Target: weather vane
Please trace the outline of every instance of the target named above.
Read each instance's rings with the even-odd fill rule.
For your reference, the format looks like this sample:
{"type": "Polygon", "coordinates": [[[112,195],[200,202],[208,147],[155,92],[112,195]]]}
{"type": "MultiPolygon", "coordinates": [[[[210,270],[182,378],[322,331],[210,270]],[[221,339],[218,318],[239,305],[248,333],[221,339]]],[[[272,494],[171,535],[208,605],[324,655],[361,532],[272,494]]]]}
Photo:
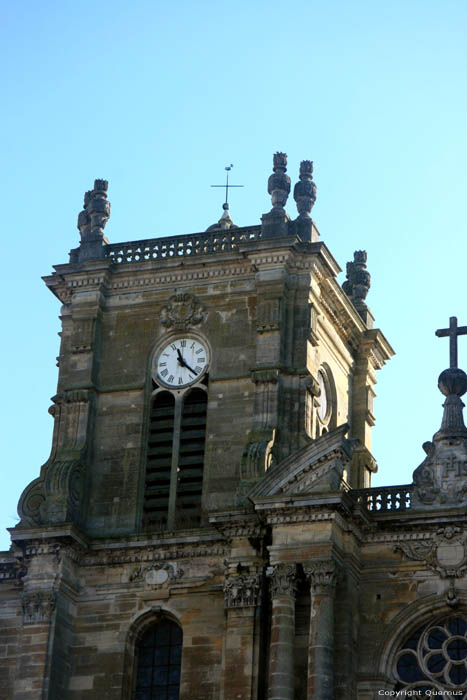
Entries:
{"type": "Polygon", "coordinates": [[[231,165],[225,167],[226,173],[226,185],[210,185],[216,188],[220,187],[225,188],[225,202],[223,206],[224,210],[229,208],[228,203],[228,194],[229,188],[234,188],[243,187],[243,185],[235,185],[229,184],[229,173],[233,167],[233,164],[229,164],[231,165]]]}

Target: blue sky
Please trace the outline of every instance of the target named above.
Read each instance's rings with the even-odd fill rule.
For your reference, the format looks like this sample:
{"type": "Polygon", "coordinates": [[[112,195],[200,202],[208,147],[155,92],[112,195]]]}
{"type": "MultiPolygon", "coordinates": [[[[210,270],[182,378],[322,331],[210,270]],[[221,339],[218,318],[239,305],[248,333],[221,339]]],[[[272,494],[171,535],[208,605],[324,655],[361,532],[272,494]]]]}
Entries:
{"type": "MultiPolygon", "coordinates": [[[[390,3],[298,0],[288,6],[278,2],[121,2],[96,2],[2,3],[0,38],[3,108],[0,113],[3,165],[1,170],[3,275],[1,279],[5,333],[1,349],[4,372],[4,398],[2,409],[4,474],[0,511],[2,528],[14,526],[18,496],[49,455],[52,423],[47,411],[56,386],[60,305],[39,278],[68,259],[68,251],[78,243],[76,220],[84,193],[98,176],[108,179],[112,214],[105,232],[112,242],[200,231],[220,218],[223,191],[209,188],[211,183],[223,181],[225,164],[234,163],[232,180],[246,186],[231,193],[231,214],[237,225],[256,224],[271,205],[266,188],[274,150],[288,152],[291,181],[296,181],[300,159],[314,159],[318,196],[313,215],[321,234],[343,269],[355,249],[366,248],[373,283],[367,300],[380,326],[398,355],[378,374],[374,451],[380,470],[373,484],[407,483],[424,455],[420,446],[440,427],[442,398],[436,387],[438,373],[448,365],[448,341],[435,338],[434,329],[447,326],[450,314],[467,326],[465,267],[466,263],[467,61],[467,4],[461,0],[394,0],[390,3]]],[[[459,364],[467,369],[467,342],[460,340],[459,364]]],[[[1,532],[0,548],[8,548],[8,537],[1,532]]],[[[295,217],[295,205],[291,197],[287,209],[295,217]]]]}

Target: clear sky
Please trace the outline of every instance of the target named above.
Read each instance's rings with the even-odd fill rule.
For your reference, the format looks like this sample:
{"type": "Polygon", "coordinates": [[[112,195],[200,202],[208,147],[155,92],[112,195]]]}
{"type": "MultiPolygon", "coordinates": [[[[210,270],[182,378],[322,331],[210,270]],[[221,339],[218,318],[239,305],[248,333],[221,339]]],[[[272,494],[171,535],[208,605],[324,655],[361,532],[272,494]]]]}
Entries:
{"type": "MultiPolygon", "coordinates": [[[[108,179],[112,214],[105,232],[112,242],[201,231],[221,215],[222,192],[209,186],[224,179],[224,165],[234,163],[232,180],[246,186],[231,192],[231,215],[237,225],[257,224],[271,205],[266,189],[274,150],[288,152],[291,181],[297,181],[299,161],[313,158],[318,196],[313,215],[322,236],[343,269],[355,249],[366,249],[373,284],[367,300],[381,328],[398,354],[378,375],[373,451],[380,467],[373,484],[407,483],[424,456],[420,445],[440,427],[442,397],[436,388],[438,373],[448,365],[448,340],[435,338],[434,329],[447,326],[451,314],[467,325],[466,291],[467,3],[463,0],[320,1],[300,0],[287,4],[271,0],[225,2],[181,0],[175,3],[147,0],[8,2],[1,2],[0,55],[3,106],[0,111],[3,163],[1,170],[4,340],[1,347],[4,382],[2,409],[4,476],[0,497],[1,548],[9,547],[4,528],[16,524],[16,504],[23,488],[36,476],[49,454],[53,419],[46,413],[56,386],[60,304],[39,279],[52,271],[52,265],[67,262],[69,250],[79,243],[76,221],[84,193],[98,176],[108,179]]],[[[460,340],[459,363],[467,370],[467,337],[460,340]]],[[[291,216],[297,216],[292,196],[287,204],[291,216]]]]}

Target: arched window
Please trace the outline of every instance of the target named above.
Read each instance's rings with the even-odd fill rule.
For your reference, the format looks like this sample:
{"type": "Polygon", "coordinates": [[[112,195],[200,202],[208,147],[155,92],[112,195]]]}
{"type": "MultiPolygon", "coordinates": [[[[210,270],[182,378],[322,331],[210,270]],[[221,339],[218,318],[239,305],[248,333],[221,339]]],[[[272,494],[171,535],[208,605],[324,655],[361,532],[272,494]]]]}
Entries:
{"type": "Polygon", "coordinates": [[[179,700],[183,633],[178,624],[168,619],[164,619],[149,627],[141,637],[136,647],[137,665],[135,690],[133,696],[134,700],[179,700]]]}
{"type": "Polygon", "coordinates": [[[466,687],[467,679],[467,620],[465,615],[458,614],[451,617],[444,617],[420,628],[404,643],[396,655],[394,665],[394,674],[398,682],[396,689],[411,690],[418,690],[423,694],[426,690],[465,691],[459,697],[463,700],[467,697],[466,687]]]}
{"type": "Polygon", "coordinates": [[[201,521],[201,509],[207,409],[207,393],[205,385],[199,385],[182,392],[175,392],[155,390],[150,407],[143,520],[145,527],[159,529],[179,527],[196,527],[201,521]]]}

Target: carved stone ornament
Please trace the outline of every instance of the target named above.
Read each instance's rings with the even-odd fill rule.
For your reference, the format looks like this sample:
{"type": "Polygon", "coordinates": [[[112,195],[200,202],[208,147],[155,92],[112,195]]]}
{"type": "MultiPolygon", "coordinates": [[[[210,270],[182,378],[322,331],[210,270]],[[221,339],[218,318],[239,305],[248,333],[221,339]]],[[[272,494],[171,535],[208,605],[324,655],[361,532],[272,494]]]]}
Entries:
{"type": "Polygon", "coordinates": [[[464,405],[460,398],[467,389],[467,377],[463,371],[457,368],[451,368],[442,372],[438,381],[438,387],[445,397],[443,417],[440,430],[434,435],[432,442],[424,442],[423,448],[427,456],[413,474],[413,485],[412,508],[425,509],[438,505],[467,506],[467,430],[464,425],[462,411],[464,405]]]}
{"type": "Polygon", "coordinates": [[[285,596],[294,597],[297,589],[297,573],[295,564],[288,564],[282,563],[269,567],[267,571],[267,575],[270,580],[271,592],[271,597],[285,596]]]}
{"type": "Polygon", "coordinates": [[[205,306],[196,299],[193,295],[186,293],[172,295],[167,304],[161,310],[161,323],[168,328],[172,328],[178,330],[186,330],[191,326],[195,326],[201,324],[207,316],[205,306]]]}
{"type": "Polygon", "coordinates": [[[316,185],[313,181],[313,162],[309,160],[305,160],[300,163],[299,182],[297,182],[294,188],[293,194],[299,214],[299,218],[309,219],[312,208],[316,200],[316,185]]]}
{"type": "Polygon", "coordinates": [[[324,561],[316,561],[303,565],[305,575],[310,584],[312,594],[332,594],[341,576],[341,573],[335,562],[331,560],[324,561]]]}
{"type": "Polygon", "coordinates": [[[273,157],[273,173],[268,180],[268,192],[271,196],[272,204],[273,205],[272,212],[283,212],[290,190],[291,184],[290,177],[286,175],[287,167],[287,154],[280,152],[276,152],[273,157]]]}
{"type": "Polygon", "coordinates": [[[24,593],[21,599],[24,619],[24,624],[35,624],[43,622],[47,622],[50,618],[56,606],[56,595],[54,591],[37,591],[24,593]]]}
{"type": "Polygon", "coordinates": [[[129,580],[136,583],[143,582],[152,587],[159,587],[176,582],[183,576],[184,572],[183,568],[168,562],[160,562],[147,565],[142,565],[135,569],[130,575],[129,580]]]}
{"type": "Polygon", "coordinates": [[[367,252],[363,250],[354,252],[354,260],[347,263],[346,270],[347,280],[343,283],[342,287],[345,293],[351,298],[354,303],[363,302],[367,296],[371,283],[371,278],[370,273],[366,270],[367,252]]]}
{"type": "Polygon", "coordinates": [[[104,228],[110,216],[110,204],[107,200],[108,181],[101,179],[96,179],[94,183],[94,189],[85,193],[83,209],[79,214],[77,226],[80,231],[82,241],[91,240],[102,239],[104,235],[104,228]]]}
{"type": "Polygon", "coordinates": [[[439,574],[443,578],[460,578],[467,572],[467,534],[458,527],[448,526],[438,530],[433,538],[427,541],[401,542],[394,545],[394,551],[401,551],[407,558],[417,561],[422,561],[431,569],[439,574]]]}
{"type": "Polygon", "coordinates": [[[227,574],[224,586],[225,608],[234,608],[255,606],[257,604],[260,582],[260,574],[246,575],[235,575],[227,574]]]}
{"type": "Polygon", "coordinates": [[[86,451],[92,403],[91,391],[84,390],[72,390],[53,396],[54,405],[51,412],[54,418],[54,435],[51,456],[41,469],[41,475],[27,486],[20,498],[17,511],[21,518],[20,527],[31,527],[48,523],[72,522],[79,524],[82,513],[81,506],[84,488],[86,465],[86,451]]]}

